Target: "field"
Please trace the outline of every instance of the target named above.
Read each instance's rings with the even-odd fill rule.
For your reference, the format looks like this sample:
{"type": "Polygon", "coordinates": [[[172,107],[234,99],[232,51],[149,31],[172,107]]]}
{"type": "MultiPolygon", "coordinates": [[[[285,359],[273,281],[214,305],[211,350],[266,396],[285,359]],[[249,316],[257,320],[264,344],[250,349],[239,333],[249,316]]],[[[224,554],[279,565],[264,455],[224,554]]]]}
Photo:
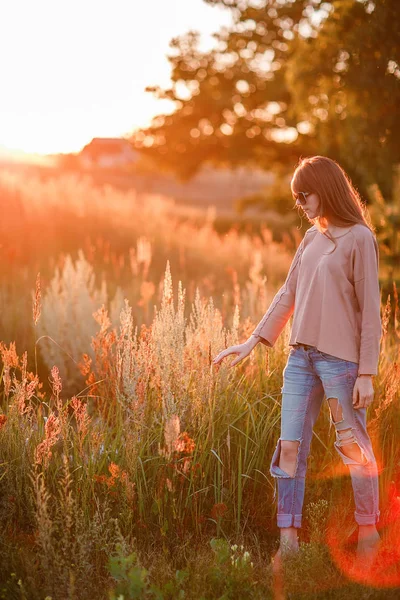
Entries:
{"type": "MultiPolygon", "coordinates": [[[[290,322],[272,350],[260,344],[245,361],[231,370],[229,358],[216,368],[210,360],[224,348],[247,339],[285,279],[296,246],[304,234],[294,225],[279,235],[261,222],[255,229],[231,225],[225,232],[217,231],[215,210],[191,213],[162,196],[99,186],[72,173],[45,179],[5,168],[0,173],[1,240],[0,249],[0,328],[2,371],[0,430],[0,598],[33,600],[154,598],[159,599],[263,599],[284,597],[273,576],[270,561],[278,542],[273,480],[268,465],[279,434],[282,372],[287,359],[290,322]]],[[[380,533],[384,542],[378,571],[350,576],[355,529],[351,483],[348,471],[335,452],[326,402],[318,420],[310,452],[300,553],[287,567],[283,594],[298,599],[399,598],[400,588],[400,451],[397,439],[399,430],[399,307],[396,284],[391,286],[385,270],[381,309],[383,328],[378,376],[374,378],[375,399],[368,412],[369,428],[380,470],[380,533]]]]}

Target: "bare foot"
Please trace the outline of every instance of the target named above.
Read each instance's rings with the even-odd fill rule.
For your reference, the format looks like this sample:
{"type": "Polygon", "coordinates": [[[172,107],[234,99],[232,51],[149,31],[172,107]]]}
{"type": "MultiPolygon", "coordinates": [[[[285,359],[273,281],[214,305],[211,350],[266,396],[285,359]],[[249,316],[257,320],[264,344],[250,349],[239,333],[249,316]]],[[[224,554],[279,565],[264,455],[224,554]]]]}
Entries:
{"type": "Polygon", "coordinates": [[[275,584],[279,587],[281,583],[280,579],[283,573],[283,559],[292,555],[299,551],[299,546],[297,528],[291,527],[284,528],[280,528],[280,545],[278,550],[272,558],[271,560],[272,564],[272,571],[276,579],[275,584]]]}
{"type": "Polygon", "coordinates": [[[297,539],[288,539],[284,538],[280,540],[280,545],[278,550],[273,557],[273,563],[280,566],[282,563],[282,559],[287,556],[290,556],[298,552],[299,548],[299,544],[297,539]]]}
{"type": "Polygon", "coordinates": [[[381,539],[374,525],[370,526],[360,526],[356,556],[356,564],[364,568],[371,568],[378,554],[381,541],[381,539]]]}

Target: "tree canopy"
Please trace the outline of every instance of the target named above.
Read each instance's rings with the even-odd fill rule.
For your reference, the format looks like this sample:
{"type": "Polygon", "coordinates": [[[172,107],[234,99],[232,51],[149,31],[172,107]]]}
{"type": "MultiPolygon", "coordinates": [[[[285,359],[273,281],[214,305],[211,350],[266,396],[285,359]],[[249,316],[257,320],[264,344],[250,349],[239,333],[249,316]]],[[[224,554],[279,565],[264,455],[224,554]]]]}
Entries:
{"type": "Polygon", "coordinates": [[[199,51],[199,32],[191,31],[171,41],[171,88],[165,89],[155,86],[145,88],[158,97],[171,99],[177,105],[174,114],[156,116],[148,128],[136,131],[132,138],[134,145],[164,169],[174,171],[181,179],[189,179],[205,163],[234,167],[247,164],[271,170],[278,168],[292,171],[300,156],[321,154],[337,160],[346,170],[363,195],[370,183],[377,183],[386,198],[391,199],[394,165],[400,163],[400,122],[398,118],[400,98],[400,13],[397,0],[330,0],[205,0],[208,4],[223,5],[233,12],[234,24],[230,30],[225,28],[215,34],[216,47],[207,53],[199,51]]]}

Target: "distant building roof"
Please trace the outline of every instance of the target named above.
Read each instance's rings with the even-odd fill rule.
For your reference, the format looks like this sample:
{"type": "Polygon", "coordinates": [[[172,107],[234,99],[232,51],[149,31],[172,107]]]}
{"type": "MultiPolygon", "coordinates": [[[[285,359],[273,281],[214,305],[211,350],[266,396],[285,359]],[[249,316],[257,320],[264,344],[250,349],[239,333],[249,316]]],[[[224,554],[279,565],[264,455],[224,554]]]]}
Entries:
{"type": "Polygon", "coordinates": [[[82,166],[86,168],[99,167],[111,168],[124,166],[133,164],[139,160],[140,154],[126,138],[93,138],[90,143],[85,146],[78,155],[82,166]]]}
{"type": "Polygon", "coordinates": [[[99,138],[97,137],[92,139],[90,143],[88,144],[81,150],[81,154],[89,154],[92,156],[98,156],[104,154],[119,154],[128,150],[132,152],[132,155],[137,155],[137,153],[134,149],[132,145],[127,139],[123,138],[99,138]]]}

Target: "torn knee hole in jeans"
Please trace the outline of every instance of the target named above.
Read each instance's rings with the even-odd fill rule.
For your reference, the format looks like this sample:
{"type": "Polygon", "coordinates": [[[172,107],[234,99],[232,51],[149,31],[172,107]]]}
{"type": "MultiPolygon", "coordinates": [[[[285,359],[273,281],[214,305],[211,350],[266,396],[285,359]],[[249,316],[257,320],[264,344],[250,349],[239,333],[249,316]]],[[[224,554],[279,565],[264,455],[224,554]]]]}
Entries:
{"type": "Polygon", "coordinates": [[[340,448],[343,453],[348,457],[362,464],[367,464],[369,461],[363,449],[358,442],[353,433],[352,428],[339,431],[337,431],[337,439],[336,446],[340,448]]]}
{"type": "Polygon", "coordinates": [[[338,398],[328,398],[328,402],[331,416],[332,423],[335,425],[337,438],[336,447],[340,447],[341,450],[347,457],[366,465],[369,461],[363,449],[358,442],[353,432],[353,428],[351,427],[338,429],[338,425],[345,422],[341,405],[340,404],[338,398]]]}
{"type": "Polygon", "coordinates": [[[328,398],[328,403],[332,422],[336,425],[344,421],[342,408],[339,402],[338,398],[328,398]]]}
{"type": "MultiPolygon", "coordinates": [[[[279,438],[276,450],[277,455],[276,460],[276,465],[285,473],[287,477],[294,478],[297,471],[300,451],[301,440],[286,440],[279,438]],[[284,451],[282,457],[282,442],[290,442],[286,445],[284,445],[284,450],[291,449],[286,458],[285,468],[282,468],[281,464],[285,462],[284,451]],[[297,444],[297,450],[293,473],[290,472],[293,470],[289,467],[292,466],[292,462],[293,451],[292,449],[294,444],[297,444]]],[[[284,475],[275,475],[279,477],[284,477],[284,475]]]]}

